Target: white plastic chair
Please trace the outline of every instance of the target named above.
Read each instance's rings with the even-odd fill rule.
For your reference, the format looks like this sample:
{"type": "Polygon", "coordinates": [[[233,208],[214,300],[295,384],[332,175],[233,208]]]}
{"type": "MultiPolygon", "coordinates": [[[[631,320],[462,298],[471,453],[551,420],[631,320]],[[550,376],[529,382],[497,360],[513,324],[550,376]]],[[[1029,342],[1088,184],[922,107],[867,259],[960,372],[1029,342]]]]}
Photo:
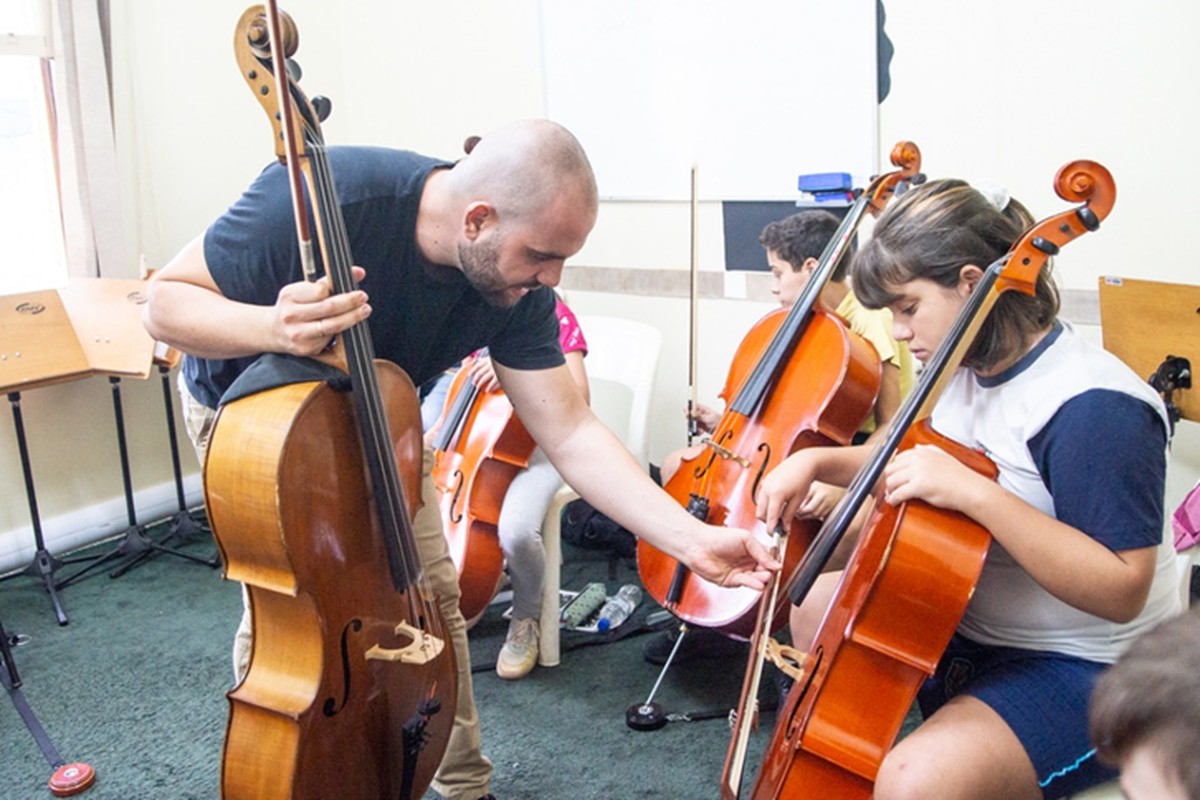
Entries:
{"type": "MultiPolygon", "coordinates": [[[[662,334],[649,324],[627,319],[604,316],[578,315],[579,323],[588,344],[588,352],[584,362],[589,381],[592,407],[601,420],[625,443],[639,463],[645,464],[647,447],[646,434],[658,362],[662,346],[662,334]]],[[[559,628],[558,615],[562,557],[560,519],[563,506],[579,495],[564,485],[556,495],[544,519],[542,534],[546,558],[545,578],[540,627],[539,663],[543,666],[555,666],[560,663],[559,628]]]]}

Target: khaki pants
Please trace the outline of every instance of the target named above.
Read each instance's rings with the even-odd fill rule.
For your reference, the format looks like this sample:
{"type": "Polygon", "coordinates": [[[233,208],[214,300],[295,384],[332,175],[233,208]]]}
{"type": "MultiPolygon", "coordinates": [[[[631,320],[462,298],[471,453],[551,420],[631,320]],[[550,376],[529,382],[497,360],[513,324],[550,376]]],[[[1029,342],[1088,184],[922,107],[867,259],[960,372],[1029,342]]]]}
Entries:
{"type": "MultiPolygon", "coordinates": [[[[455,649],[458,674],[458,698],[453,727],[442,762],[432,784],[434,790],[450,800],[475,800],[487,794],[493,764],[481,753],[480,726],[473,696],[471,665],[465,622],[459,610],[459,589],[457,571],[450,556],[442,528],[436,492],[431,479],[433,453],[427,448],[424,453],[422,487],[424,505],[415,517],[414,530],[417,544],[432,591],[440,600],[441,611],[455,649]]],[[[180,375],[179,388],[183,403],[183,415],[188,434],[202,463],[216,412],[195,401],[180,375]]],[[[246,607],[234,641],[233,658],[236,679],[240,680],[248,667],[252,638],[250,615],[246,607]]]]}

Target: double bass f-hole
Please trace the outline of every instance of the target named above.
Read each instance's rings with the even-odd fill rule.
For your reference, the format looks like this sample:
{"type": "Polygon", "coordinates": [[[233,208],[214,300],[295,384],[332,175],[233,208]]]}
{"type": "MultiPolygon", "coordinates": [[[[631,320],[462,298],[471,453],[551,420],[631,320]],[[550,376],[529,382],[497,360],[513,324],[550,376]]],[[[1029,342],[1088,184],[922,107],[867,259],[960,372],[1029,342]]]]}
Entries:
{"type": "Polygon", "coordinates": [[[340,704],[334,697],[327,698],[322,709],[325,717],[332,717],[339,713],[345,706],[351,694],[351,668],[348,638],[352,632],[356,633],[362,630],[362,621],[356,618],[351,620],[343,629],[340,639],[341,643],[341,657],[343,677],[343,689],[340,704]]]}

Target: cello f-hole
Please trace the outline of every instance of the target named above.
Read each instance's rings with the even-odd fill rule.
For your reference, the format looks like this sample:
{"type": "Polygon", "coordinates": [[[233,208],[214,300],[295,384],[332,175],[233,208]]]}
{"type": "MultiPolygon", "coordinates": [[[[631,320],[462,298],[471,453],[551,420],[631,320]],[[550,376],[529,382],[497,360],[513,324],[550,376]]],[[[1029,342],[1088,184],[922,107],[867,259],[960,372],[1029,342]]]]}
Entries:
{"type": "Polygon", "coordinates": [[[455,524],[460,523],[463,519],[463,513],[460,506],[465,478],[461,470],[455,471],[455,483],[453,497],[450,506],[450,519],[455,524]]]}
{"type": "Polygon", "coordinates": [[[771,462],[771,448],[769,442],[762,442],[757,449],[760,454],[765,454],[765,458],[762,459],[751,486],[750,497],[752,503],[757,505],[757,492],[768,466],[771,462]]]}

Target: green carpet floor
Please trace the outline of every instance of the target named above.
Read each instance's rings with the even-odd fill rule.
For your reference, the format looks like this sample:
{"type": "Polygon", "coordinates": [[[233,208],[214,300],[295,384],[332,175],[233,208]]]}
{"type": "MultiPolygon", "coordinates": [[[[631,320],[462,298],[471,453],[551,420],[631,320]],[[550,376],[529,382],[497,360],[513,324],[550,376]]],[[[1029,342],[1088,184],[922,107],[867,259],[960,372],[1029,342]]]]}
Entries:
{"type": "MultiPolygon", "coordinates": [[[[50,600],[38,580],[23,575],[0,583],[0,619],[9,634],[23,638],[13,651],[24,695],[64,760],[88,762],[97,772],[96,786],[79,796],[93,800],[218,798],[219,763],[231,677],[230,642],[241,612],[239,587],[221,579],[220,572],[170,555],[157,555],[116,580],[100,569],[60,592],[69,625],[57,626],[50,600]]],[[[641,651],[649,635],[631,635],[598,645],[595,636],[564,635],[562,664],[555,669],[538,668],[524,681],[504,682],[491,669],[507,628],[499,607],[493,605],[470,633],[484,748],[496,766],[492,789],[500,800],[547,798],[714,798],[729,736],[725,720],[676,721],[655,732],[637,732],[625,726],[626,707],[647,699],[660,670],[642,659],[641,651]]],[[[740,655],[673,666],[655,699],[671,714],[725,710],[736,703],[745,661],[740,655]]],[[[8,698],[0,698],[0,799],[27,800],[51,797],[46,784],[53,771],[8,698]]],[[[632,562],[611,563],[593,553],[567,549],[563,588],[578,589],[591,580],[605,581],[610,592],[638,576],[632,562]]],[[[616,635],[635,632],[656,606],[648,601],[616,635]]],[[[182,545],[187,552],[208,557],[215,549],[207,538],[182,545]]],[[[760,750],[775,716],[767,712],[754,743],[760,750]]],[[[163,536],[162,529],[149,530],[153,540],[163,536]]]]}

